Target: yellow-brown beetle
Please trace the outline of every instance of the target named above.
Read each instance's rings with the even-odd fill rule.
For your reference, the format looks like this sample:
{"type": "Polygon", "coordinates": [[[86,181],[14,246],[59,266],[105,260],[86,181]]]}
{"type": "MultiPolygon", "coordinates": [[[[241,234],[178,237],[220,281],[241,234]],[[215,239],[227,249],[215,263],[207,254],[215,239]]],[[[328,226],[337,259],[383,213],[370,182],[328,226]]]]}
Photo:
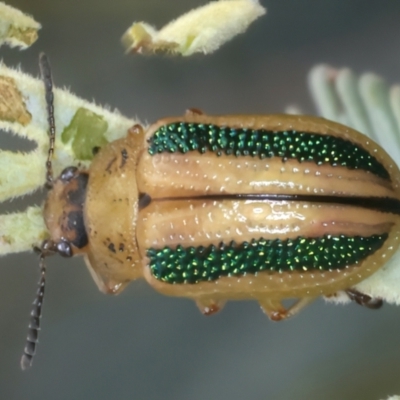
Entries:
{"type": "MultiPolygon", "coordinates": [[[[50,237],[41,248],[41,259],[51,251],[66,256],[82,254],[99,288],[106,293],[118,293],[132,280],[144,277],[152,287],[164,294],[192,298],[204,314],[211,314],[219,310],[227,300],[255,299],[271,319],[280,320],[292,315],[319,295],[331,296],[344,289],[356,301],[374,309],[382,303],[350,289],[383,265],[398,248],[400,233],[400,171],[384,150],[365,136],[347,127],[321,118],[283,115],[255,116],[209,116],[191,110],[183,116],[162,119],[144,131],[140,126],[133,127],[125,138],[110,143],[98,152],[88,171],[69,166],[53,183],[51,171],[52,144],[48,161],[50,191],[44,209],[44,216],[50,237]],[[280,301],[290,298],[299,299],[291,308],[285,309],[280,301]]],[[[36,342],[40,308],[30,329],[30,339],[21,364],[30,365],[36,342]]],[[[54,144],[54,129],[50,72],[42,58],[47,92],[51,139],[54,144]]]]}

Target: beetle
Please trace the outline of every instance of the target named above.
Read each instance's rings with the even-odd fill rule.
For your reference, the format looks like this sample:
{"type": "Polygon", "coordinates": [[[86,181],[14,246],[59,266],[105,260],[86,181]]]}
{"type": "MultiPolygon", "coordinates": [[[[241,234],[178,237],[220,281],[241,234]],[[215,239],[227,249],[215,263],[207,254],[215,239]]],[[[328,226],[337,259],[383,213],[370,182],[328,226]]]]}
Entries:
{"type": "Polygon", "coordinates": [[[242,115],[210,116],[193,109],[180,117],[167,117],[145,129],[139,125],[132,126],[126,137],[107,144],[97,153],[88,169],[67,167],[57,179],[53,179],[51,160],[54,150],[55,135],[51,73],[46,56],[41,55],[41,68],[45,83],[50,131],[50,148],[47,163],[47,183],[50,188],[44,207],[44,218],[50,235],[39,250],[42,273],[38,295],[21,364],[24,368],[30,365],[35,351],[44,290],[44,257],[54,253],[69,257],[82,254],[98,287],[105,293],[119,294],[132,280],[143,278],[162,294],[192,298],[204,314],[209,315],[221,309],[227,300],[254,299],[272,320],[278,321],[293,315],[318,296],[332,296],[344,290],[351,299],[370,308],[378,308],[383,302],[353,290],[353,286],[381,267],[399,247],[400,227],[400,172],[395,163],[379,145],[360,133],[348,127],[317,117],[285,115],[242,115]],[[281,301],[293,298],[299,300],[286,310],[281,301]]]}

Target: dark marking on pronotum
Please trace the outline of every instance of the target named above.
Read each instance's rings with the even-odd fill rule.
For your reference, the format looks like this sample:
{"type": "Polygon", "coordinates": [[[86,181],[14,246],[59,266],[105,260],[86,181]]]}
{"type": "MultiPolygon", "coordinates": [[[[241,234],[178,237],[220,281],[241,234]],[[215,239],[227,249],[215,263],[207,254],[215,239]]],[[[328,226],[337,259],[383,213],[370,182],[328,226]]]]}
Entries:
{"type": "Polygon", "coordinates": [[[111,252],[116,253],[115,245],[112,243],[111,242],[108,246],[108,248],[111,252]]]}
{"type": "Polygon", "coordinates": [[[117,158],[118,157],[115,157],[110,161],[105,169],[106,172],[111,173],[111,169],[112,165],[116,162],[117,158]]]}
{"type": "Polygon", "coordinates": [[[120,243],[119,246],[119,251],[122,252],[125,250],[125,247],[123,243],[120,243]]]}
{"type": "Polygon", "coordinates": [[[121,161],[120,168],[123,168],[127,161],[128,157],[128,153],[126,149],[124,149],[126,148],[122,149],[121,154],[122,157],[121,161]]]}
{"type": "Polygon", "coordinates": [[[80,249],[84,247],[88,244],[88,237],[84,223],[83,213],[81,209],[81,211],[72,211],[68,213],[67,223],[68,229],[75,232],[75,238],[71,242],[74,246],[80,249]]]}
{"type": "Polygon", "coordinates": [[[77,186],[76,190],[72,190],[68,192],[67,197],[69,202],[82,208],[86,198],[86,192],[89,176],[87,173],[79,173],[76,177],[75,181],[77,185],[77,186]]]}

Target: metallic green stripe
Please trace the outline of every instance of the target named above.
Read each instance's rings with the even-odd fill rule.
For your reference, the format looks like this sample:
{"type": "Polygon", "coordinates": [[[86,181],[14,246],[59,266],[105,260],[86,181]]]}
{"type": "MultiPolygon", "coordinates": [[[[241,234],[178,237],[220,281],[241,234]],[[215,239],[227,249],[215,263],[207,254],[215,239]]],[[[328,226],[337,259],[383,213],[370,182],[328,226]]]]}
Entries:
{"type": "Polygon", "coordinates": [[[352,169],[360,169],[368,171],[385,179],[390,179],[389,173],[379,161],[360,146],[342,138],[326,135],[293,131],[274,132],[265,130],[239,129],[228,127],[222,127],[211,124],[203,124],[178,122],[161,126],[148,141],[149,145],[148,151],[150,155],[165,152],[176,152],[185,153],[191,151],[197,151],[201,153],[212,151],[219,155],[252,156],[262,158],[280,157],[284,160],[295,159],[301,162],[310,161],[318,165],[327,164],[334,166],[343,166],[352,169]]]}
{"type": "Polygon", "coordinates": [[[173,249],[169,247],[158,249],[151,248],[147,250],[147,255],[151,272],[156,279],[172,284],[180,284],[184,283],[193,284],[204,281],[213,281],[224,276],[241,276],[249,273],[254,274],[263,271],[268,271],[276,273],[295,271],[328,271],[338,269],[343,269],[347,266],[356,264],[377,251],[383,245],[389,234],[380,234],[367,237],[356,236],[350,237],[342,235],[338,236],[327,235],[319,238],[309,238],[299,237],[294,239],[280,240],[269,240],[261,239],[239,244],[234,243],[196,247],[184,247],[180,245],[173,249]]]}

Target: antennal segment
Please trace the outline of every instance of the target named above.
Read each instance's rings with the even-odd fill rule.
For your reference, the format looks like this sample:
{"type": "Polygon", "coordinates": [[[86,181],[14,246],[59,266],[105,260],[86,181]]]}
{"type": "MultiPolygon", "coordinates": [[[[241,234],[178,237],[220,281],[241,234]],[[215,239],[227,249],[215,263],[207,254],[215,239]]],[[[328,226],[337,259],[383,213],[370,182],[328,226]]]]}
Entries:
{"type": "Polygon", "coordinates": [[[39,57],[39,63],[41,74],[42,79],[45,87],[45,97],[47,106],[47,110],[49,127],[49,138],[50,142],[46,164],[46,188],[53,188],[53,177],[52,160],[54,152],[55,142],[55,135],[56,131],[55,128],[54,107],[54,103],[53,84],[50,64],[47,56],[42,52],[39,57]]]}
{"type": "Polygon", "coordinates": [[[38,336],[40,328],[40,321],[42,309],[44,295],[45,289],[45,277],[46,269],[44,261],[45,253],[42,252],[40,256],[40,266],[41,276],[38,284],[38,288],[36,297],[33,303],[33,307],[30,316],[31,316],[29,324],[28,332],[24,352],[21,358],[21,369],[24,370],[31,367],[34,354],[35,354],[38,341],[38,336]]]}

